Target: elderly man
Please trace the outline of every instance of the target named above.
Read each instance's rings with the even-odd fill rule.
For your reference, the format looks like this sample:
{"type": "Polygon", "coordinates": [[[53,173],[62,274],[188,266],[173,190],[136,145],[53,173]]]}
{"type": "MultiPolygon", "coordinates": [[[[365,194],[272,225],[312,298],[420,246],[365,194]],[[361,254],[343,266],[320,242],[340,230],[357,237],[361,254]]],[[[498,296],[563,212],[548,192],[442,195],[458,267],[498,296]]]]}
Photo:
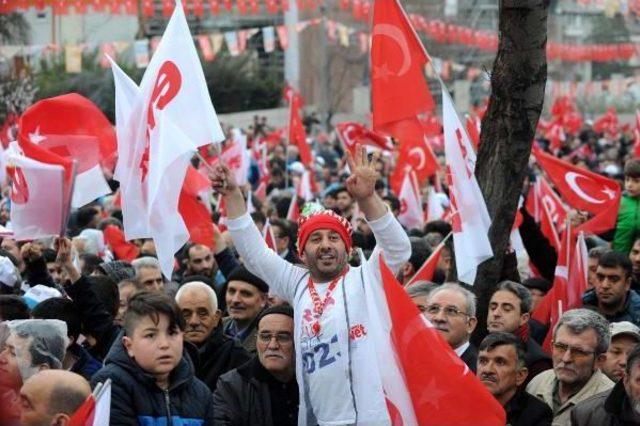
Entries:
{"type": "Polygon", "coordinates": [[[227,309],[229,316],[225,318],[223,324],[225,334],[240,343],[244,349],[251,353],[255,353],[256,349],[256,332],[255,323],[261,311],[267,306],[269,287],[264,281],[247,270],[246,266],[239,266],[229,275],[225,297],[227,309]]]}
{"type": "Polygon", "coordinates": [[[257,340],[258,354],[252,360],[221,377],[214,395],[214,407],[216,424],[223,425],[280,426],[297,426],[299,397],[298,388],[295,377],[294,327],[293,312],[290,306],[279,306],[266,309],[259,317],[257,327],[258,331],[257,340]]]}
{"type": "Polygon", "coordinates": [[[498,284],[490,300],[488,312],[487,327],[489,332],[508,332],[518,336],[525,347],[525,362],[529,373],[525,385],[538,374],[551,368],[552,364],[548,355],[544,353],[540,346],[529,334],[529,323],[532,304],[531,292],[524,285],[511,281],[504,281],[498,284]]]}
{"type": "Polygon", "coordinates": [[[458,284],[448,283],[433,289],[427,297],[427,303],[425,311],[425,315],[463,361],[475,374],[477,361],[477,349],[468,341],[477,324],[476,311],[476,299],[474,294],[458,284]]]}
{"type": "Polygon", "coordinates": [[[610,322],[629,321],[640,327],[640,295],[635,291],[630,289],[631,285],[632,264],[627,255],[614,251],[610,251],[605,253],[600,257],[596,273],[596,278],[593,289],[588,290],[583,296],[583,306],[592,308],[601,314],[610,322]]]}
{"type": "Polygon", "coordinates": [[[613,382],[604,375],[599,369],[603,363],[610,340],[609,326],[606,320],[596,312],[585,309],[574,309],[563,314],[553,332],[552,353],[553,369],[540,374],[529,383],[526,390],[549,405],[554,413],[553,425],[569,425],[571,412],[575,405],[598,393],[606,391],[613,387],[613,382]]]}
{"type": "Polygon", "coordinates": [[[610,323],[611,342],[606,353],[606,358],[602,365],[602,372],[614,382],[618,382],[624,375],[628,357],[631,352],[640,341],[640,328],[629,322],[610,323]]]}
{"type": "Polygon", "coordinates": [[[375,341],[370,330],[372,321],[367,304],[374,291],[381,288],[380,259],[383,258],[394,275],[410,256],[410,241],[401,226],[375,191],[375,183],[378,177],[375,156],[371,161],[368,157],[364,148],[356,151],[355,158],[346,153],[351,173],[346,182],[347,187],[370,226],[377,244],[369,259],[363,259],[359,267],[350,267],[347,261],[352,249],[352,229],[348,220],[317,205],[311,205],[304,209],[300,222],[297,247],[304,267],[290,264],[270,250],[246,210],[246,204],[231,170],[223,164],[218,164],[211,178],[214,189],[222,194],[226,203],[228,218],[227,226],[238,250],[248,269],[269,283],[271,291],[292,305],[295,313],[296,373],[301,393],[298,424],[348,424],[374,422],[390,422],[383,385],[382,368],[372,354],[380,342],[375,341]]]}
{"type": "Polygon", "coordinates": [[[164,292],[164,279],[161,270],[159,261],[155,258],[151,257],[141,257],[133,261],[132,264],[136,273],[135,278],[141,288],[150,291],[157,291],[164,292]]]}
{"type": "Polygon", "coordinates": [[[511,333],[495,332],[486,336],[480,344],[477,367],[477,376],[492,394],[505,409],[507,416],[507,424],[514,426],[538,426],[551,425],[553,415],[550,408],[543,402],[525,392],[521,387],[525,380],[528,373],[524,360],[524,347],[518,338],[511,333]]]}
{"type": "Polygon", "coordinates": [[[91,393],[90,385],[83,377],[71,372],[60,370],[45,370],[34,375],[25,382],[20,391],[21,408],[21,418],[20,425],[25,426],[68,425],[71,417],[91,393]]]}
{"type": "Polygon", "coordinates": [[[198,349],[198,355],[199,361],[196,376],[206,384],[213,393],[215,389],[219,376],[241,365],[251,358],[248,354],[238,343],[224,335],[221,321],[221,313],[218,307],[217,295],[206,283],[195,281],[183,285],[178,291],[175,299],[185,319],[186,324],[185,335],[185,340],[195,345],[198,349]]]}
{"type": "Polygon", "coordinates": [[[19,391],[25,381],[38,372],[47,369],[61,369],[68,342],[66,324],[59,320],[41,320],[25,320],[9,321],[2,324],[8,328],[8,336],[0,353],[0,406],[6,419],[17,419],[20,413],[13,409],[19,408],[18,395],[19,391]]]}
{"type": "Polygon", "coordinates": [[[426,317],[426,314],[425,314],[428,302],[428,295],[437,285],[433,283],[426,281],[419,281],[412,284],[411,286],[405,287],[407,293],[415,304],[421,313],[426,317]]]}
{"type": "Polygon", "coordinates": [[[571,425],[576,426],[628,425],[636,425],[640,424],[640,369],[640,346],[636,346],[629,356],[625,369],[624,379],[619,381],[610,391],[601,393],[585,400],[574,407],[571,413],[571,425]]]}

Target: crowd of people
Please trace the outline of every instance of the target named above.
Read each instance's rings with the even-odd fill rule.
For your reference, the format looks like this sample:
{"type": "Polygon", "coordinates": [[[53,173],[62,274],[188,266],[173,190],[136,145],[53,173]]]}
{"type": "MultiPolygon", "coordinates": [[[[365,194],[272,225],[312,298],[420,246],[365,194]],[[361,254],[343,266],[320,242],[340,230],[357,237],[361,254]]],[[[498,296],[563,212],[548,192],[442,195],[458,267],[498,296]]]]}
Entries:
{"type": "MultiPolygon", "coordinates": [[[[311,130],[316,164],[301,165],[296,150],[279,143],[269,145],[269,180],[263,201],[250,192],[260,184],[260,169],[252,163],[248,185],[239,187],[230,168],[219,162],[209,174],[216,204],[225,201],[224,216],[214,206],[214,238],[209,245],[189,243],[177,254],[173,276],[163,276],[152,239],[122,242],[122,213],[111,195],[73,212],[67,236],[31,241],[2,238],[0,251],[0,425],[67,425],[97,384],[111,380],[110,425],[267,425],[391,424],[381,377],[375,362],[366,286],[381,285],[379,262],[382,257],[419,310],[459,358],[504,408],[509,425],[640,425],[640,257],[640,161],[632,159],[629,134],[598,134],[587,123],[580,133],[566,139],[557,156],[619,180],[625,190],[618,227],[607,235],[589,236],[589,288],[583,296],[583,308],[565,311],[551,330],[551,346],[545,351],[546,325],[532,319],[532,313],[551,288],[558,255],[523,205],[522,238],[529,255],[528,262],[519,261],[520,281],[497,281],[487,309],[486,329],[479,330],[477,298],[472,287],[455,280],[454,250],[450,241],[443,246],[432,281],[411,280],[452,229],[445,219],[428,221],[422,229],[404,229],[397,219],[403,207],[388,185],[395,159],[391,155],[368,154],[363,147],[347,153],[338,141],[311,130]],[[297,223],[285,219],[303,171],[311,170],[315,176],[317,202],[300,203],[303,211],[297,223]],[[268,248],[262,233],[268,221],[275,239],[275,250],[268,248]],[[251,197],[255,212],[248,212],[246,197],[251,197]],[[473,335],[481,337],[477,346],[471,342],[473,335]]],[[[259,118],[245,131],[253,143],[269,135],[267,121],[259,118]]],[[[9,227],[10,198],[5,193],[0,210],[0,224],[9,227]]],[[[571,212],[575,222],[587,220],[583,212],[571,212]]],[[[549,150],[548,141],[540,137],[538,145],[549,150]]]]}

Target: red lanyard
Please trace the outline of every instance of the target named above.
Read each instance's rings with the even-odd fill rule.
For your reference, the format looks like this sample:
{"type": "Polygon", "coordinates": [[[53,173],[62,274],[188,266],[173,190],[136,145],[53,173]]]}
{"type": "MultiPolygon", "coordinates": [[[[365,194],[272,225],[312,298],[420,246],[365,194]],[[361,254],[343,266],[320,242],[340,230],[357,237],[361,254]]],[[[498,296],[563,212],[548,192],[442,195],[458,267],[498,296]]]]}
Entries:
{"type": "Polygon", "coordinates": [[[316,336],[319,335],[321,328],[320,323],[320,319],[329,300],[333,291],[337,285],[338,281],[345,275],[348,270],[347,266],[342,273],[331,281],[327,289],[324,300],[321,300],[313,282],[310,276],[308,280],[308,287],[311,299],[314,306],[314,313],[317,314],[317,319],[312,325],[312,331],[316,336]]]}

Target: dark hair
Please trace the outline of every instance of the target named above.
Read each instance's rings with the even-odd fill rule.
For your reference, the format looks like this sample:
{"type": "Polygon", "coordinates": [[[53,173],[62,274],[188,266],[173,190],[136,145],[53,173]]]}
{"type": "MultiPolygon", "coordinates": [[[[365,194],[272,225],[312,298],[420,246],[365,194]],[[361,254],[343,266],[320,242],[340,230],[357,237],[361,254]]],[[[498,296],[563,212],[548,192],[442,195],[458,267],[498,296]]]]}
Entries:
{"type": "Polygon", "coordinates": [[[640,360],[640,344],[639,344],[634,347],[634,348],[630,353],[628,356],[625,369],[625,373],[626,377],[630,377],[631,371],[634,366],[634,364],[637,364],[640,360]]]}
{"type": "Polygon", "coordinates": [[[383,201],[388,201],[390,205],[392,211],[398,211],[401,209],[401,205],[399,199],[395,196],[390,194],[383,197],[383,201]]]}
{"type": "Polygon", "coordinates": [[[13,254],[8,251],[4,249],[0,249],[0,256],[6,257],[12,262],[14,266],[18,267],[20,263],[20,262],[13,254]]]}
{"type": "Polygon", "coordinates": [[[347,186],[341,186],[337,188],[334,191],[335,196],[337,197],[337,195],[343,192],[347,192],[349,196],[349,197],[353,199],[353,197],[346,187],[347,186]]]}
{"type": "Polygon", "coordinates": [[[294,319],[294,313],[293,308],[289,305],[280,305],[276,306],[273,306],[263,310],[258,316],[256,322],[256,328],[258,328],[261,321],[265,316],[273,314],[279,314],[288,316],[294,319]]]}
{"type": "Polygon", "coordinates": [[[178,329],[184,332],[185,326],[185,321],[176,302],[168,296],[158,292],[141,291],[136,293],[129,299],[126,312],[123,319],[125,335],[132,336],[136,327],[143,318],[148,317],[157,324],[160,320],[159,315],[167,315],[170,329],[178,329]]]}
{"type": "Polygon", "coordinates": [[[598,266],[606,268],[614,268],[621,267],[624,271],[626,277],[631,276],[632,270],[632,265],[628,255],[615,251],[611,250],[602,254],[598,262],[598,266]]]}
{"type": "Polygon", "coordinates": [[[60,297],[55,297],[44,300],[36,305],[32,311],[32,317],[35,319],[57,319],[67,323],[67,333],[69,337],[76,340],[82,331],[82,318],[80,314],[76,309],[73,301],[72,300],[60,297]]]}
{"type": "Polygon", "coordinates": [[[83,275],[90,275],[97,269],[99,265],[103,263],[103,261],[98,255],[90,253],[84,253],[80,255],[80,259],[84,262],[81,273],[83,275]]]}
{"type": "Polygon", "coordinates": [[[99,214],[98,210],[93,206],[84,206],[77,211],[76,216],[76,223],[78,228],[82,229],[89,225],[91,221],[95,218],[95,216],[99,214]]]}
{"type": "Polygon", "coordinates": [[[424,231],[425,235],[434,232],[441,234],[443,238],[447,236],[452,230],[451,226],[448,222],[441,220],[436,220],[428,222],[425,226],[424,231]]]}
{"type": "Polygon", "coordinates": [[[87,398],[89,396],[76,387],[70,386],[63,381],[62,381],[55,384],[50,395],[48,403],[49,413],[62,413],[70,415],[76,412],[76,411],[84,402],[87,398]]]}
{"type": "Polygon", "coordinates": [[[255,223],[259,223],[264,224],[266,223],[266,216],[261,211],[257,210],[253,212],[250,215],[252,219],[255,223]]]}
{"type": "Polygon", "coordinates": [[[28,305],[17,295],[0,295],[0,322],[5,321],[28,319],[30,318],[30,313],[28,305]]]}
{"type": "Polygon", "coordinates": [[[67,338],[59,334],[56,325],[47,322],[39,327],[39,332],[42,333],[40,337],[35,337],[30,329],[28,324],[20,325],[16,326],[14,332],[16,336],[22,339],[32,339],[29,346],[29,351],[32,361],[30,366],[37,366],[45,364],[54,369],[58,369],[62,368],[62,364],[67,348],[67,338]],[[46,351],[42,351],[42,347],[43,343],[38,341],[42,338],[46,340],[46,351]]]}
{"type": "Polygon", "coordinates": [[[494,332],[487,335],[480,344],[479,351],[490,351],[499,346],[507,345],[515,347],[517,359],[516,361],[519,366],[523,367],[525,364],[526,351],[522,343],[518,337],[511,333],[501,332],[494,332]]]}
{"type": "Polygon", "coordinates": [[[425,240],[421,238],[417,237],[410,237],[411,250],[411,254],[409,260],[408,260],[416,271],[420,268],[431,254],[431,250],[425,240]]]}
{"type": "Polygon", "coordinates": [[[493,294],[499,291],[508,291],[514,294],[520,301],[520,314],[530,313],[532,306],[532,297],[530,291],[523,285],[510,280],[506,280],[501,282],[497,285],[493,294]]]}
{"type": "Polygon", "coordinates": [[[55,262],[57,257],[57,252],[54,250],[50,248],[45,248],[42,253],[45,261],[46,263],[55,262]]]}
{"type": "Polygon", "coordinates": [[[636,178],[640,178],[640,159],[634,158],[627,161],[624,166],[624,176],[627,177],[636,178]]]}
{"type": "Polygon", "coordinates": [[[115,316],[118,312],[119,306],[119,294],[117,284],[110,277],[103,275],[96,275],[87,277],[87,281],[89,282],[92,291],[98,299],[102,302],[109,313],[115,316]]]}

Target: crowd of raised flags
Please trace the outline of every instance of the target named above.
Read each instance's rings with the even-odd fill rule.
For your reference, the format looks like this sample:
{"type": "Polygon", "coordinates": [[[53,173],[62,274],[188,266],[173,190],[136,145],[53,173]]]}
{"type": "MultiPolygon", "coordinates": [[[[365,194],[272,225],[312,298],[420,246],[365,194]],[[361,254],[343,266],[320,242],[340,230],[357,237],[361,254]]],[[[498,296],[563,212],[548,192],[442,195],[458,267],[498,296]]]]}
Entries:
{"type": "MultiPolygon", "coordinates": [[[[259,143],[237,129],[225,135],[215,113],[216,98],[211,99],[182,7],[176,7],[162,38],[138,86],[109,57],[116,87],[116,132],[92,102],[74,93],[34,103],[20,118],[16,141],[10,144],[3,155],[3,166],[11,183],[10,233],[17,241],[65,235],[70,212],[112,192],[106,178],[119,182],[117,202],[122,208],[124,229],[118,239],[153,239],[164,277],[173,276],[176,253],[188,242],[212,243],[211,189],[208,175],[220,162],[230,167],[238,184],[247,186],[251,163],[261,172],[253,195],[262,200],[270,180],[266,150],[286,139],[289,146],[296,148],[304,168],[296,183],[296,195],[287,207],[286,218],[295,222],[302,216],[297,200],[314,201],[319,193],[314,170],[315,156],[302,120],[303,99],[293,88],[284,93],[290,109],[286,131],[274,132],[259,143]],[[193,167],[194,156],[200,168],[193,167]]],[[[492,222],[475,175],[480,116],[475,114],[462,121],[446,87],[442,84],[442,127],[433,113],[435,105],[423,73],[432,61],[398,0],[378,1],[374,3],[371,48],[372,88],[372,128],[353,122],[338,123],[335,131],[345,150],[355,155],[360,146],[397,157],[388,184],[399,200],[398,221],[408,229],[422,229],[429,221],[446,220],[453,231],[435,249],[407,285],[432,280],[445,244],[451,237],[458,281],[472,286],[475,282],[478,266],[494,254],[487,235],[492,222]],[[440,164],[435,151],[444,152],[444,165],[440,164]]],[[[424,321],[381,257],[379,273],[384,286],[368,293],[378,366],[386,366],[380,373],[392,424],[499,424],[504,421],[504,411],[428,322],[424,321]]],[[[586,234],[600,234],[615,227],[622,193],[617,181],[555,157],[534,144],[533,157],[542,174],[522,202],[558,255],[553,286],[532,316],[550,329],[543,346],[550,351],[553,328],[564,312],[582,306],[582,294],[588,289],[586,234]],[[591,218],[574,227],[568,219],[570,209],[588,212],[591,218]]],[[[568,99],[560,98],[554,106],[552,121],[541,123],[540,130],[557,153],[564,145],[567,133],[577,134],[582,127],[582,120],[568,99]]],[[[96,411],[104,395],[110,395],[108,382],[77,412],[86,419],[76,424],[96,424],[105,417],[96,411]]],[[[618,134],[617,116],[610,111],[595,123],[603,134],[618,134]]],[[[268,220],[262,231],[267,246],[276,250],[276,237],[268,220]]],[[[220,197],[217,204],[218,225],[224,225],[225,208],[220,197]]],[[[636,149],[640,149],[640,116],[635,131],[636,149]]],[[[247,211],[256,212],[251,191],[247,198],[247,211]]]]}

